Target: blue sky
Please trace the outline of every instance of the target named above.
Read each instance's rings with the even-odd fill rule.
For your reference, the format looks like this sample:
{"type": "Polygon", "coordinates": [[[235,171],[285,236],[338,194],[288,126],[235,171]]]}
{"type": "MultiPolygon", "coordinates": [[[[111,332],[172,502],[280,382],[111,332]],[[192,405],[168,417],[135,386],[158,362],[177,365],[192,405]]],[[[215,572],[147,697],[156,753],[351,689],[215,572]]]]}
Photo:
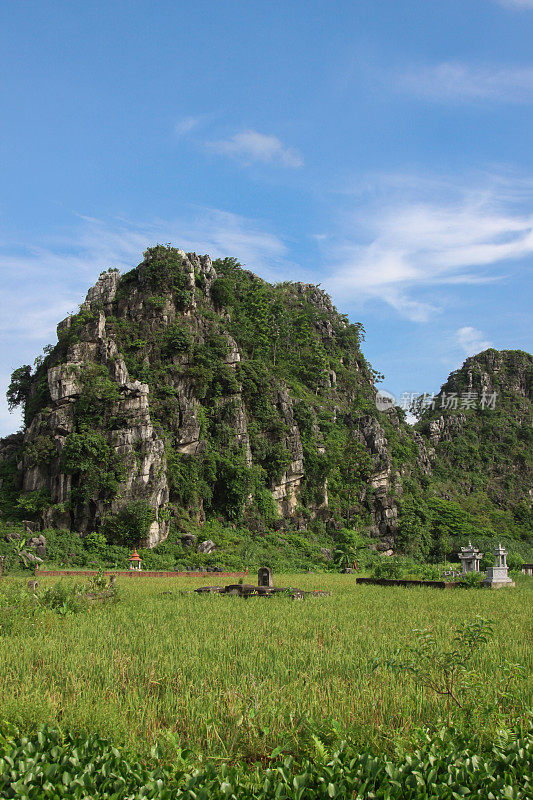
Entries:
{"type": "Polygon", "coordinates": [[[531,349],[531,264],[533,260],[533,0],[261,0],[180,2],[33,0],[17,3],[0,2],[0,267],[3,277],[0,304],[0,436],[18,428],[19,416],[9,414],[3,395],[13,368],[29,362],[55,337],[55,324],[78,306],[103,267],[134,267],[146,247],[160,241],[215,256],[233,255],[266,279],[315,281],[330,291],[339,309],[366,326],[365,355],[386,377],[383,387],[395,393],[434,391],[467,356],[487,347],[531,349]]]}

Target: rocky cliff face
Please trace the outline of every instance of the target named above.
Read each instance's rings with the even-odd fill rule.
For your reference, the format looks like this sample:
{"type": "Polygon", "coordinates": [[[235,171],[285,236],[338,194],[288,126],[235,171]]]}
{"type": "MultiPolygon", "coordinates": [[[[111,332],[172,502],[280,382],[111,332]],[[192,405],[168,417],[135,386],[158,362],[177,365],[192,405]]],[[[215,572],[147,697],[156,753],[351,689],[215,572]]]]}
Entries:
{"type": "Polygon", "coordinates": [[[498,351],[490,349],[466,360],[461,368],[450,375],[432,404],[424,411],[416,427],[425,442],[436,479],[450,484],[449,493],[464,497],[483,490],[498,508],[512,508],[533,498],[533,357],[522,351],[498,351]]]}
{"type": "MultiPolygon", "coordinates": [[[[155,517],[149,528],[146,543],[150,547],[165,538],[168,532],[168,521],[160,519],[159,512],[168,502],[169,494],[165,468],[164,442],[155,431],[150,418],[148,385],[130,378],[123,358],[118,350],[115,339],[106,329],[106,314],[111,310],[120,278],[117,272],[103,274],[95,286],[90,289],[80,311],[87,314],[85,323],[79,326],[78,340],[66,345],[64,360],[47,368],[47,380],[50,403],[35,415],[25,433],[22,467],[23,475],[23,490],[27,492],[44,491],[49,493],[51,504],[45,515],[45,523],[75,528],[83,533],[98,528],[106,514],[113,514],[130,501],[142,498],[153,508],[155,517]],[[100,430],[109,450],[126,467],[113,497],[106,497],[100,487],[84,502],[71,503],[73,489],[85,477],[71,470],[63,470],[62,455],[69,436],[75,435],[77,428],[77,405],[87,388],[86,381],[94,377],[91,373],[92,365],[105,368],[106,376],[116,390],[100,418],[92,421],[96,429],[100,430]],[[55,450],[49,460],[36,459],[34,450],[44,441],[53,442],[55,450]],[[111,418],[120,420],[119,424],[106,425],[111,418]]],[[[68,337],[74,318],[69,317],[58,324],[58,338],[68,337]]]]}
{"type": "Polygon", "coordinates": [[[83,534],[103,527],[135,503],[143,502],[152,514],[142,542],[152,547],[166,538],[172,518],[186,512],[201,520],[211,513],[234,519],[265,520],[271,524],[320,518],[327,525],[351,524],[355,515],[364,520],[380,551],[394,548],[402,474],[431,471],[423,440],[397,419],[396,412],[386,414],[376,411],[373,373],[360,350],[361,326],[350,325],[318,287],[299,283],[271,286],[229,259],[212,263],[210,257],[159,246],[146,252],[142,264],[122,277],[115,269],[102,274],[77,313],[58,324],[58,342],[26,382],[16,387],[25,404],[26,427],[18,458],[23,492],[37,502],[43,524],[72,528],[83,534]],[[419,453],[415,465],[398,464],[388,438],[409,443],[419,453]]]}

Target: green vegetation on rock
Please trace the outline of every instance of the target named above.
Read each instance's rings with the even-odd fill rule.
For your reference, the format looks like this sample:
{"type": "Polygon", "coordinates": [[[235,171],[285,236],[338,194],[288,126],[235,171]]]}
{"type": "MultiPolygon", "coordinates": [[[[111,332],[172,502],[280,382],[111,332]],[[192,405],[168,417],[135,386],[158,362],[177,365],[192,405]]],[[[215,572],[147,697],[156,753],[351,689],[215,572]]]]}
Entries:
{"type": "Polygon", "coordinates": [[[318,286],[299,283],[268,284],[231,258],[215,260],[159,244],[147,250],[140,265],[122,276],[115,269],[103,272],[78,312],[58,325],[58,345],[46,349],[33,365],[15,369],[8,391],[9,407],[24,407],[25,432],[0,441],[0,509],[5,521],[35,520],[44,528],[74,530],[83,535],[101,531],[111,547],[142,543],[162,554],[186,532],[208,539],[209,526],[233,532],[218,549],[218,560],[235,562],[235,553],[261,553],[285,565],[285,543],[298,536],[305,545],[294,551],[294,564],[327,565],[322,550],[339,550],[342,529],[358,532],[358,549],[401,552],[419,560],[441,562],[470,538],[488,550],[500,537],[517,557],[531,557],[532,525],[530,488],[532,473],[531,356],[520,351],[485,351],[451,375],[441,391],[446,394],[497,393],[495,408],[438,406],[420,409],[420,420],[413,430],[399,408],[383,413],[375,406],[375,382],[381,378],[362,355],[363,326],[350,323],[318,286]],[[143,524],[125,522],[133,505],[147,510],[143,524]]]}

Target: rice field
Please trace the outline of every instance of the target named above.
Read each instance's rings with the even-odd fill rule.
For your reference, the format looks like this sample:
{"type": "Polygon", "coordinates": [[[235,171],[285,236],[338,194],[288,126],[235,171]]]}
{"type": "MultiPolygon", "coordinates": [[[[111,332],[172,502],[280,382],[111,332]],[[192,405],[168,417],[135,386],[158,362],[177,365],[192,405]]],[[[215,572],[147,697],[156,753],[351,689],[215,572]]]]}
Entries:
{"type": "Polygon", "coordinates": [[[426,588],[397,588],[356,585],[352,575],[275,575],[275,584],[331,591],[333,595],[296,602],[283,597],[244,599],[229,596],[199,595],[184,590],[216,582],[216,578],[118,579],[120,602],[91,608],[87,612],[62,616],[46,609],[7,636],[0,637],[0,702],[2,719],[28,730],[43,722],[81,733],[98,733],[144,757],[156,742],[163,757],[172,760],[182,747],[216,760],[263,759],[278,747],[295,754],[302,754],[316,731],[324,741],[345,738],[384,749],[411,737],[419,727],[437,723],[444,713],[443,702],[430,691],[421,689],[408,674],[395,674],[378,663],[404,644],[414,643],[414,628],[434,627],[444,645],[452,640],[454,626],[479,614],[494,621],[495,636],[476,654],[473,697],[480,728],[524,720],[532,703],[532,657],[533,579],[523,578],[515,590],[468,590],[442,591],[426,588]],[[502,701],[504,662],[521,664],[522,671],[502,701]]]}

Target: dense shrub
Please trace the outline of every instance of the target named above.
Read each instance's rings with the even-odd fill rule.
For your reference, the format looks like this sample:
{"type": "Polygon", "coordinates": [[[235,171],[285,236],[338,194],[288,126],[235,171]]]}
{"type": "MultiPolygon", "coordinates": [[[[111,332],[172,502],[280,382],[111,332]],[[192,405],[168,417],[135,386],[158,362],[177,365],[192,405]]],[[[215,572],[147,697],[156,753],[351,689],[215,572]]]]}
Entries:
{"type": "Polygon", "coordinates": [[[483,588],[483,581],[485,577],[485,573],[479,573],[473,572],[466,574],[462,575],[457,579],[457,583],[467,588],[483,588]]]}
{"type": "Polygon", "coordinates": [[[43,530],[47,543],[47,551],[46,562],[54,564],[58,566],[81,567],[87,566],[91,558],[91,553],[84,547],[84,541],[76,531],[50,529],[43,530]]]}
{"type": "Polygon", "coordinates": [[[191,334],[186,328],[179,324],[172,324],[167,327],[164,334],[164,344],[163,351],[165,355],[171,355],[181,353],[186,353],[191,350],[192,344],[191,334]]]}
{"type": "Polygon", "coordinates": [[[0,791],[5,799],[24,797],[30,800],[64,797],[82,800],[91,797],[107,800],[123,798],[145,798],[155,800],[283,800],[315,800],[319,799],[362,800],[371,797],[393,800],[417,800],[422,797],[456,798],[467,797],[524,800],[531,796],[531,765],[533,757],[533,734],[519,730],[504,734],[487,750],[476,749],[476,743],[462,739],[451,730],[444,729],[435,734],[422,733],[416,750],[392,758],[384,753],[358,752],[345,743],[331,753],[315,734],[316,758],[298,761],[275,752],[268,766],[222,765],[193,766],[186,751],[182,753],[177,769],[146,766],[128,757],[112,744],[96,735],[86,736],[42,726],[37,732],[25,735],[16,730],[4,730],[0,739],[0,791]]]}
{"type": "Polygon", "coordinates": [[[142,286],[150,289],[157,297],[167,292],[171,292],[175,302],[182,309],[190,302],[192,295],[188,277],[182,265],[182,258],[178,251],[168,245],[157,245],[148,249],[144,254],[144,259],[135,272],[142,286]]]}
{"type": "Polygon", "coordinates": [[[46,588],[37,598],[40,605],[50,609],[62,615],[69,613],[78,613],[87,608],[87,600],[84,594],[84,590],[81,585],[76,583],[66,582],[60,581],[46,588]]]}
{"type": "Polygon", "coordinates": [[[30,365],[24,365],[14,370],[11,376],[11,380],[6,393],[8,407],[10,411],[21,405],[24,406],[28,399],[31,387],[32,377],[32,369],[30,365]]]}
{"type": "Polygon", "coordinates": [[[116,514],[108,516],[103,522],[102,531],[107,540],[112,544],[131,546],[137,545],[148,536],[150,526],[155,518],[154,509],[145,501],[140,500],[131,502],[116,514]]]}
{"type": "Polygon", "coordinates": [[[215,305],[220,308],[226,306],[231,305],[234,300],[234,296],[230,282],[226,279],[222,278],[218,278],[211,284],[211,296],[215,305]]]}
{"type": "Polygon", "coordinates": [[[80,433],[68,433],[61,455],[62,470],[77,477],[73,491],[73,501],[86,502],[96,495],[101,494],[110,499],[115,496],[125,473],[125,464],[117,455],[115,450],[107,441],[103,434],[95,430],[85,429],[80,433]]]}
{"type": "Polygon", "coordinates": [[[0,539],[0,556],[3,560],[2,567],[3,573],[6,574],[19,567],[19,558],[18,549],[15,542],[4,540],[6,539],[0,539]]]}

